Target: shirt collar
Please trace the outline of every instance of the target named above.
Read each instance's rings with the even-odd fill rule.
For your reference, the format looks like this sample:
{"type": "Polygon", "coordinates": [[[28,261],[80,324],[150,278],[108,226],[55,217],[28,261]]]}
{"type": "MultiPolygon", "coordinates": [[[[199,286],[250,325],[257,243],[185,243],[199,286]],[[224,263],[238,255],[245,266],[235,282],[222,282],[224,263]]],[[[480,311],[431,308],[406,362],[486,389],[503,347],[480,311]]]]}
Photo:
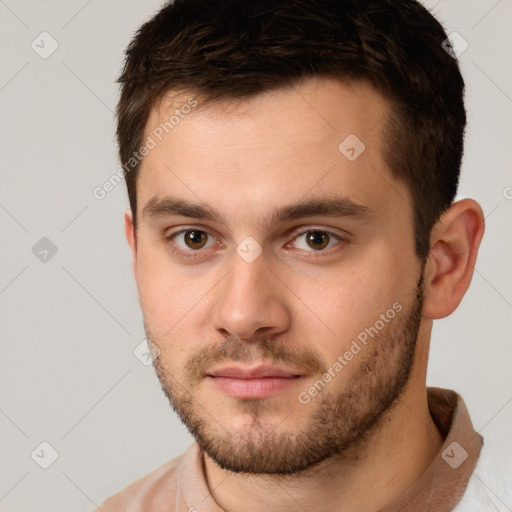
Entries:
{"type": "Polygon", "coordinates": [[[463,496],[478,459],[483,443],[483,437],[475,431],[465,404],[462,398],[455,391],[432,387],[427,389],[427,396],[430,413],[444,440],[442,447],[430,465],[419,478],[398,500],[384,508],[381,512],[415,511],[434,510],[438,512],[450,512],[463,496]]]}

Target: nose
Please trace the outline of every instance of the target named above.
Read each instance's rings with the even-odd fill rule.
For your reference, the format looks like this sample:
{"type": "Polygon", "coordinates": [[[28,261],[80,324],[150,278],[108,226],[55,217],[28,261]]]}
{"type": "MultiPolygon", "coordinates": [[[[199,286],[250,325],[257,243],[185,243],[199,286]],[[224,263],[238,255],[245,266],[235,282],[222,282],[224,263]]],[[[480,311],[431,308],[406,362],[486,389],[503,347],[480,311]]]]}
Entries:
{"type": "Polygon", "coordinates": [[[218,296],[212,319],[215,329],[225,336],[230,335],[242,340],[249,340],[262,335],[271,336],[288,330],[290,323],[290,309],[287,304],[283,285],[276,276],[275,271],[270,269],[263,253],[252,263],[247,262],[235,253],[233,260],[233,267],[221,284],[218,291],[218,296]]]}

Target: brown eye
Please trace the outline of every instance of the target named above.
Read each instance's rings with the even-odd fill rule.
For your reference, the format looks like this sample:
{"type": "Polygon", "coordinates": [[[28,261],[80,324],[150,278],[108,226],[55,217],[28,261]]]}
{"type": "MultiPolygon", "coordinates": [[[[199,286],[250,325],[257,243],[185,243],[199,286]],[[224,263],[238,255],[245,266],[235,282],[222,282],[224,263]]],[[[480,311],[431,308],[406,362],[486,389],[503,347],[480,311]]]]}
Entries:
{"type": "Polygon", "coordinates": [[[332,248],[338,246],[343,246],[347,241],[344,237],[330,231],[321,229],[311,229],[308,231],[304,231],[296,237],[293,242],[293,247],[302,251],[309,252],[311,256],[315,253],[323,254],[328,252],[332,248]]]}
{"type": "Polygon", "coordinates": [[[208,234],[203,231],[195,230],[190,230],[183,233],[184,241],[188,248],[193,249],[199,249],[203,248],[206,244],[208,239],[208,234]]]}
{"type": "Polygon", "coordinates": [[[191,262],[193,258],[203,258],[213,253],[207,250],[215,247],[219,248],[223,246],[212,233],[202,229],[197,229],[189,226],[188,228],[165,236],[165,243],[169,251],[178,258],[184,258],[191,262]]]}
{"type": "Polygon", "coordinates": [[[306,234],[306,241],[309,247],[316,250],[321,250],[325,248],[329,244],[330,238],[329,234],[321,231],[313,231],[306,234]]]}

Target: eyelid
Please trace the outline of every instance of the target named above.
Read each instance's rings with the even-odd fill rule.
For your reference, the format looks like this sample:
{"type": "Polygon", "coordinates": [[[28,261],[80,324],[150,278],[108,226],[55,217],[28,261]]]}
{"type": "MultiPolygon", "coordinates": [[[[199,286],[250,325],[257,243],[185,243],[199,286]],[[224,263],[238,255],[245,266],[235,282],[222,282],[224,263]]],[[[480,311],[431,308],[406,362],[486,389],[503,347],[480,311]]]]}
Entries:
{"type": "MultiPolygon", "coordinates": [[[[199,231],[205,233],[209,236],[213,238],[218,239],[219,237],[213,233],[210,229],[200,226],[181,226],[176,231],[166,232],[164,236],[165,240],[170,241],[179,235],[183,234],[190,231],[199,231]]],[[[178,250],[189,252],[200,252],[200,250],[195,251],[191,250],[187,251],[186,249],[180,248],[178,250]]]]}
{"type": "Polygon", "coordinates": [[[317,231],[333,235],[341,239],[348,241],[352,236],[349,232],[342,230],[337,230],[333,228],[321,226],[309,225],[304,225],[294,229],[286,236],[295,238],[299,235],[317,231]]]}
{"type": "MultiPolygon", "coordinates": [[[[346,244],[350,242],[348,234],[340,234],[332,230],[319,227],[308,227],[305,229],[301,229],[300,231],[292,233],[290,242],[285,245],[286,249],[290,248],[295,248],[304,254],[307,254],[306,258],[318,258],[327,257],[342,248],[346,244]],[[318,232],[326,234],[331,238],[337,239],[337,243],[334,246],[318,250],[312,248],[308,249],[299,248],[295,246],[296,240],[298,238],[312,232],[318,232]]],[[[330,239],[328,246],[331,242],[330,239]]]]}

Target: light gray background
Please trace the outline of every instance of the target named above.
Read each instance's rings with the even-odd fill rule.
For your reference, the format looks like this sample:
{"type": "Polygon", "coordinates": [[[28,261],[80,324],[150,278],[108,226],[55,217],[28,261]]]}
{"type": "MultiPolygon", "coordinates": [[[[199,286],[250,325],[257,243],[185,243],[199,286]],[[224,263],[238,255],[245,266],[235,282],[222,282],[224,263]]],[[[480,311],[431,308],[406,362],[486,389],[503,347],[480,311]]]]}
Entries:
{"type": "MultiPolygon", "coordinates": [[[[1,343],[0,372],[0,511],[88,511],[105,498],[185,450],[193,440],[173,414],[151,369],[137,361],[132,351],[145,338],[121,218],[128,203],[123,183],[100,202],[91,193],[118,169],[113,112],[119,92],[115,83],[126,46],[137,27],[159,8],[161,1],[94,0],[52,1],[0,0],[0,87],[1,145],[0,231],[1,241],[0,296],[1,343]],[[41,469],[30,456],[43,440],[49,442],[60,455],[47,470],[41,469]],[[42,59],[30,46],[43,30],[49,32],[60,46],[48,59],[42,59]],[[56,255],[42,263],[31,250],[42,237],[48,237],[59,249],[56,255]]],[[[511,149],[512,133],[511,40],[512,0],[488,1],[449,0],[429,3],[449,32],[458,31],[470,45],[460,59],[467,86],[468,129],[460,197],[475,197],[482,205],[488,225],[470,290],[455,314],[434,324],[428,384],[457,390],[464,397],[476,428],[484,434],[487,445],[512,454],[511,243],[512,199],[511,149]]]]}

